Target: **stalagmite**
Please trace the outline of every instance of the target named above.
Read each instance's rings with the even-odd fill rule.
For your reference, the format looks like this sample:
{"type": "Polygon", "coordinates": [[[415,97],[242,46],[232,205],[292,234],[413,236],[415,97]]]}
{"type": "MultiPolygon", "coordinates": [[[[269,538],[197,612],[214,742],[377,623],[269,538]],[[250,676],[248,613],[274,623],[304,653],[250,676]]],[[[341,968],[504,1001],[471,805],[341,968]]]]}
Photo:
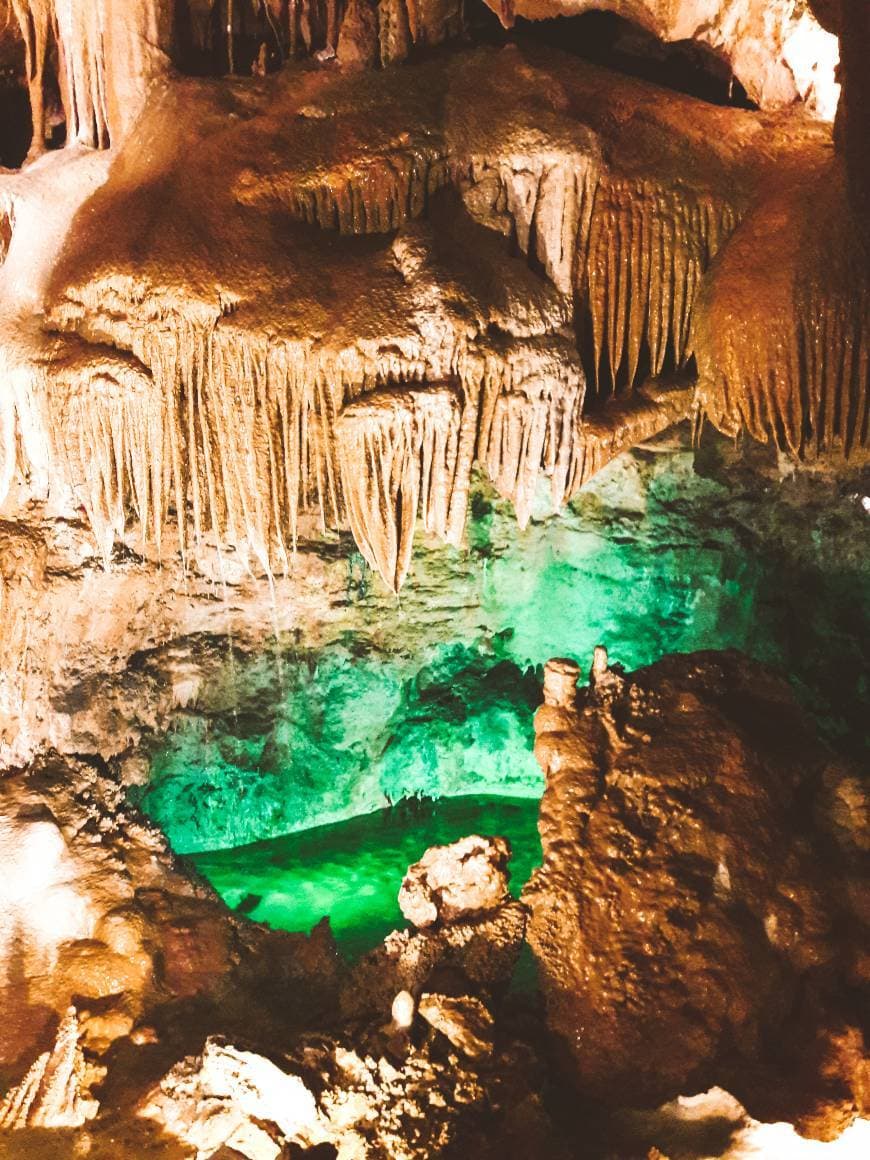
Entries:
{"type": "Polygon", "coordinates": [[[339,460],[350,525],[363,556],[395,592],[401,587],[410,565],[414,531],[418,509],[425,529],[444,540],[448,538],[448,516],[456,478],[461,408],[460,398],[454,387],[433,385],[418,390],[374,391],[343,410],[336,427],[339,460]]]}
{"type": "Polygon", "coordinates": [[[0,1104],[0,1131],[21,1130],[27,1128],[77,1128],[94,1118],[99,1108],[98,1102],[84,1095],[85,1064],[81,1049],[78,1044],[79,1026],[75,1008],[70,1008],[60,1025],[53,1048],[38,1057],[20,1084],[11,1090],[0,1104]]]}

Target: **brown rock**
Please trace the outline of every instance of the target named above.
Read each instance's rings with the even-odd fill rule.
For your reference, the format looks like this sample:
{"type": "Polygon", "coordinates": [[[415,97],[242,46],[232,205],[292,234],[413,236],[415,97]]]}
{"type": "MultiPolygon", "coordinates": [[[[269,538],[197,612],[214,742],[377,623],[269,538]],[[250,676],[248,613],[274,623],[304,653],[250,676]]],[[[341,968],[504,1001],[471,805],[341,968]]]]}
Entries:
{"type": "Polygon", "coordinates": [[[395,931],[354,967],[340,993],[340,1007],[346,1017],[386,1018],[397,993],[408,990],[413,996],[435,988],[435,980],[449,975],[466,980],[471,990],[496,991],[507,986],[513,973],[524,939],[526,914],[522,904],[513,901],[482,918],[419,932],[395,931]]]}
{"type": "Polygon", "coordinates": [[[550,1024],[582,1089],[600,1098],[628,1103],[657,1101],[720,1084],[737,1095],[753,1116],[788,1120],[819,1139],[838,1133],[867,1103],[867,1083],[859,1021],[844,980],[865,933],[835,875],[855,874],[847,842],[837,851],[811,818],[814,795],[835,804],[838,823],[850,816],[831,789],[831,755],[815,738],[783,682],[735,653],[670,657],[615,682],[602,671],[569,709],[545,705],[536,719],[537,754],[548,776],[540,820],[545,861],[523,895],[531,910],[529,939],[539,962],[550,1024]]]}
{"type": "Polygon", "coordinates": [[[491,1054],[493,1049],[493,1017],[481,1000],[473,996],[456,998],[437,993],[433,994],[426,993],[421,996],[418,1008],[419,1014],[436,1030],[443,1034],[456,1049],[469,1058],[476,1059],[491,1054]]]}

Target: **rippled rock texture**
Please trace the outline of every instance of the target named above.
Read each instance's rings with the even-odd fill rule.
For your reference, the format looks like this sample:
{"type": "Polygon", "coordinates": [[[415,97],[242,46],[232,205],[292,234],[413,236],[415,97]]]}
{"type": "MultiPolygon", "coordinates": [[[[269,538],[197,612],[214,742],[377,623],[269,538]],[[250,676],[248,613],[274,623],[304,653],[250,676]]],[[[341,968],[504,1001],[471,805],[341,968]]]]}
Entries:
{"type": "Polygon", "coordinates": [[[523,895],[531,911],[529,938],[538,960],[550,1026],[580,1089],[605,1101],[650,1103],[722,1083],[761,1119],[787,1119],[808,1135],[830,1140],[868,1107],[867,1060],[859,1013],[867,985],[867,882],[860,869],[868,848],[867,799],[856,776],[819,744],[782,681],[736,654],[672,656],[629,676],[609,667],[604,649],[596,651],[589,688],[576,692],[577,667],[571,662],[549,663],[544,704],[536,716],[536,754],[547,776],[540,823],[545,860],[523,895]]]}

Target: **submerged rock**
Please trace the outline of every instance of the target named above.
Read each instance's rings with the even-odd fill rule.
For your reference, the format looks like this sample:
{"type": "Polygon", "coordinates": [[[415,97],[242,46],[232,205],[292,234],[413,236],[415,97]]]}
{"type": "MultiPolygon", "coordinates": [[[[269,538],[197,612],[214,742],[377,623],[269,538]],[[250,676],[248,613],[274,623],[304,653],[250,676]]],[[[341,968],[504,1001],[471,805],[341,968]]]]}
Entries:
{"type": "Polygon", "coordinates": [[[429,848],[419,862],[410,867],[399,892],[399,905],[405,918],[420,929],[482,915],[502,907],[509,898],[507,865],[511,854],[509,841],[500,837],[490,838],[471,835],[449,845],[429,848]]]}
{"type": "Polygon", "coordinates": [[[861,894],[856,842],[842,836],[858,815],[841,807],[854,791],[854,780],[818,742],[784,682],[736,653],[671,656],[631,675],[612,671],[598,651],[588,690],[570,689],[570,663],[557,662],[548,667],[545,703],[536,716],[536,754],[548,778],[540,820],[544,859],[522,897],[531,910],[529,938],[539,964],[550,1027],[561,1043],[569,1070],[583,1091],[610,1103],[652,1103],[722,1084],[758,1118],[790,1121],[804,1134],[829,1140],[867,1109],[869,1081],[856,989],[867,984],[865,928],[850,901],[861,894]]]}

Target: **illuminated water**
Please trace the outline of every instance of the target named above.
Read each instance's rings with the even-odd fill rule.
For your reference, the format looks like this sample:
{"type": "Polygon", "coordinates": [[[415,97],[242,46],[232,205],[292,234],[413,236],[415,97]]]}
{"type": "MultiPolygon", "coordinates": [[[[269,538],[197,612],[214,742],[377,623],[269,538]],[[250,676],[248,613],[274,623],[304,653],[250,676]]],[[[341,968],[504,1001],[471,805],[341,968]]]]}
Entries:
{"type": "Polygon", "coordinates": [[[820,483],[734,473],[722,482],[698,471],[690,452],[625,457],[601,474],[556,521],[536,518],[520,532],[509,508],[481,484],[472,493],[467,545],[462,549],[418,550],[401,600],[386,594],[353,554],[347,557],[347,594],[340,616],[313,646],[303,636],[259,656],[234,658],[214,690],[208,690],[152,753],[151,781],[138,798],[181,853],[203,854],[198,864],[231,904],[275,925],[305,930],[328,912],[340,937],[354,948],[398,922],[395,895],[402,873],[429,845],[476,829],[518,836],[522,878],[536,843],[533,821],[543,782],[533,755],[532,717],[541,697],[542,665],[553,655],[571,656],[588,666],[594,645],[605,642],[612,658],[631,670],[669,653],[735,647],[786,672],[828,737],[860,759],[868,755],[870,707],[870,520],[858,493],[820,483]],[[447,799],[463,795],[461,806],[445,800],[428,815],[381,811],[407,799],[447,799]]]}
{"type": "Polygon", "coordinates": [[[308,931],[326,914],[341,949],[352,956],[375,946],[389,931],[405,926],[396,899],[405,869],[431,845],[443,845],[471,833],[508,836],[512,845],[511,888],[517,894],[540,859],[541,851],[537,827],[536,800],[486,796],[445,799],[438,802],[415,802],[354,819],[242,847],[192,856],[196,866],[211,882],[230,907],[281,930],[308,931]]]}

